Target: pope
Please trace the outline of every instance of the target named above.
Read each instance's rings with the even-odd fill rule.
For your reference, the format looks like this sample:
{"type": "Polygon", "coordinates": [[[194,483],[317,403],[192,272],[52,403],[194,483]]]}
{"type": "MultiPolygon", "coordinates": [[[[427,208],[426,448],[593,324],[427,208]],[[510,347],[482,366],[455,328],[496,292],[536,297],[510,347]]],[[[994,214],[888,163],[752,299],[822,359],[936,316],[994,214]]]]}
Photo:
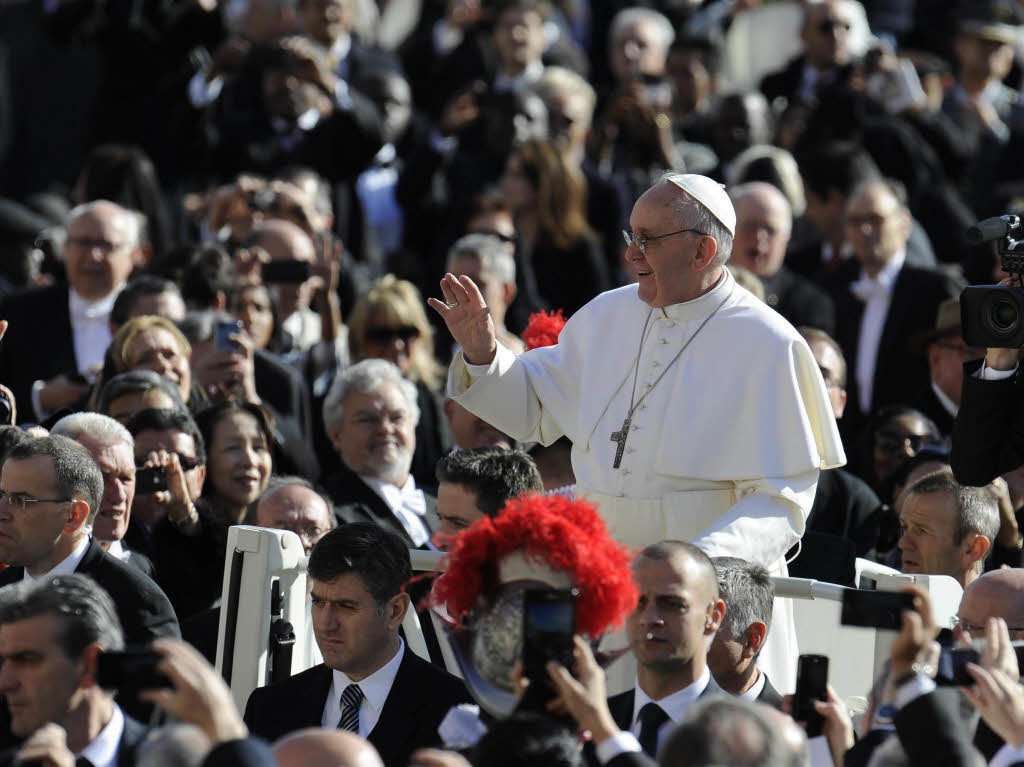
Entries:
{"type": "MultiPolygon", "coordinates": [[[[572,460],[579,492],[596,503],[615,538],[635,548],[669,538],[694,542],[710,556],[736,556],[765,565],[774,576],[786,574],[784,555],[801,537],[814,497],[819,471],[844,465],[845,457],[819,369],[807,344],[787,321],[735,282],[725,265],[730,254],[737,216],[723,186],[702,175],[669,173],[639,198],[631,211],[625,260],[637,282],[599,295],[569,318],[556,346],[538,348],[519,356],[498,343],[485,301],[470,278],[446,274],[440,284],[444,300],[429,299],[461,348],[448,370],[447,393],[461,405],[517,440],[549,444],[565,434],[573,443],[572,460]]],[[[789,680],[796,671],[792,619],[777,614],[769,644],[778,647],[773,679],[789,680]]]]}

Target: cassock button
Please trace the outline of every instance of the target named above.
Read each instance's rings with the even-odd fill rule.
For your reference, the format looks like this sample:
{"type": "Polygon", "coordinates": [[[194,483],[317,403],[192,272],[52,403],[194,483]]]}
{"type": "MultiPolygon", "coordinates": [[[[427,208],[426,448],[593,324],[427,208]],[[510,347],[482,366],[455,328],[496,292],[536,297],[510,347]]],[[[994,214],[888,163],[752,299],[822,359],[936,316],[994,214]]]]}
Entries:
{"type": "Polygon", "coordinates": [[[646,410],[647,408],[647,404],[642,402],[639,408],[641,410],[646,410]]]}
{"type": "Polygon", "coordinates": [[[651,362],[653,368],[654,367],[660,367],[661,365],[661,363],[659,361],[655,360],[651,362]]]}
{"type": "Polygon", "coordinates": [[[629,475],[631,474],[631,470],[627,468],[623,470],[623,474],[625,475],[629,475]]]}
{"type": "Polygon", "coordinates": [[[669,343],[668,339],[664,338],[660,338],[660,343],[664,345],[666,345],[669,343]]]}

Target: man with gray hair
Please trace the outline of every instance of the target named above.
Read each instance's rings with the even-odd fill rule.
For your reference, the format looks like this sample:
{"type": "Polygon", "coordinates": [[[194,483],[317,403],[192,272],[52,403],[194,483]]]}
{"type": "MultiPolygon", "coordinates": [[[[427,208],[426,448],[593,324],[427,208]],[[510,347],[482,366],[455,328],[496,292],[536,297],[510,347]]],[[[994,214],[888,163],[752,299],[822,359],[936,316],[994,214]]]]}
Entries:
{"type": "Polygon", "coordinates": [[[906,490],[899,516],[902,533],[898,543],[902,558],[902,572],[951,576],[965,588],[981,575],[985,560],[999,531],[1000,519],[996,500],[988,489],[961,485],[949,474],[939,473],[924,477],[906,490]]]}
{"type": "Polygon", "coordinates": [[[521,339],[507,329],[505,325],[506,312],[516,296],[516,268],[514,256],[497,236],[486,234],[469,234],[462,237],[453,244],[448,252],[446,270],[452,273],[467,275],[476,283],[482,294],[490,312],[497,337],[504,345],[516,352],[523,352],[525,348],[521,339]]]}
{"type": "Polygon", "coordinates": [[[113,597],[128,641],[133,644],[145,644],[160,636],[180,636],[177,620],[166,595],[150,578],[106,553],[89,534],[104,494],[103,475],[88,451],[81,445],[63,436],[49,436],[28,440],[15,446],[8,455],[0,472],[0,560],[8,565],[0,574],[0,586],[74,572],[90,576],[113,597]]]}
{"type": "Polygon", "coordinates": [[[143,216],[109,201],[97,200],[74,208],[69,214],[64,259],[67,282],[11,295],[0,304],[0,315],[11,323],[0,351],[0,379],[13,391],[24,420],[39,421],[82,398],[90,389],[83,377],[91,379],[102,365],[104,354],[111,340],[109,317],[115,300],[132,272],[146,261],[144,241],[145,220],[143,216]]]}
{"type": "MultiPolygon", "coordinates": [[[[764,565],[773,575],[785,575],[784,554],[802,535],[820,471],[846,463],[819,368],[805,341],[787,321],[741,288],[723,266],[731,251],[736,219],[732,204],[721,186],[705,176],[670,173],[640,197],[631,213],[625,260],[637,284],[604,293],[579,310],[562,330],[558,345],[535,349],[519,356],[499,343],[484,298],[471,279],[447,273],[440,285],[445,300],[429,299],[461,347],[450,368],[446,392],[460,404],[517,440],[550,444],[564,434],[573,442],[572,461],[580,494],[596,502],[614,537],[635,548],[664,539],[690,540],[713,556],[737,556],[764,565]]],[[[773,679],[785,689],[794,683],[797,649],[790,605],[776,605],[776,629],[762,653],[762,665],[771,658],[773,679]]]]}
{"type": "Polygon", "coordinates": [[[122,542],[128,530],[135,491],[135,476],[134,439],[125,427],[110,417],[98,413],[78,412],[64,417],[54,425],[51,434],[67,437],[79,443],[88,450],[102,473],[104,486],[101,502],[93,521],[93,537],[102,549],[119,560],[140,570],[150,577],[154,574],[152,562],[143,554],[126,548],[122,542]]]}
{"type": "MultiPolygon", "coordinates": [[[[22,582],[0,593],[0,690],[10,714],[10,733],[25,740],[12,756],[24,764],[65,764],[58,757],[69,752],[95,765],[134,764],[134,753],[148,729],[125,713],[109,693],[97,684],[97,658],[101,652],[123,650],[125,643],[118,615],[111,597],[91,579],[81,574],[61,574],[22,582]]],[[[0,754],[0,761],[6,765],[10,761],[0,754]]]]}
{"type": "Polygon", "coordinates": [[[763,703],[781,709],[782,698],[769,681],[767,675],[758,669],[756,663],[771,625],[774,594],[774,583],[764,567],[733,557],[717,557],[712,560],[717,574],[720,595],[726,606],[726,613],[708,652],[708,664],[716,681],[726,692],[749,701],[763,703]]]}
{"type": "Polygon", "coordinates": [[[270,479],[268,486],[249,515],[246,523],[268,528],[292,531],[298,535],[307,556],[320,538],[338,525],[330,502],[316,490],[308,480],[297,476],[275,476],[270,479]]]}
{"type": "Polygon", "coordinates": [[[400,535],[412,548],[433,548],[429,538],[440,527],[435,498],[417,487],[410,471],[415,445],[415,428],[420,416],[415,386],[403,377],[398,367],[388,360],[368,359],[348,368],[336,378],[326,396],[323,407],[325,429],[342,462],[342,469],[325,482],[325,490],[333,502],[338,519],[345,522],[372,522],[400,535]]]}

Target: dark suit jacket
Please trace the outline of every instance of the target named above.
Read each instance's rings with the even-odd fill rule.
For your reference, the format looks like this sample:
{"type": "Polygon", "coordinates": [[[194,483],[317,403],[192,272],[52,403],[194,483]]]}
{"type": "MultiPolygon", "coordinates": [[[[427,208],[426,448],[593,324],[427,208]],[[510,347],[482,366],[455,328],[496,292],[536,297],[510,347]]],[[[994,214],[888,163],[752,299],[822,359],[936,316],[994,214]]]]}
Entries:
{"type": "Polygon", "coordinates": [[[228,741],[217,744],[207,755],[202,762],[202,767],[277,767],[277,762],[269,743],[260,738],[246,737],[246,738],[228,741]]]}
{"type": "Polygon", "coordinates": [[[31,388],[34,380],[45,380],[63,373],[77,373],[77,362],[75,357],[68,301],[68,288],[62,284],[9,295],[0,304],[0,319],[5,319],[11,324],[0,346],[0,381],[11,389],[16,399],[19,421],[28,422],[39,420],[31,405],[31,388]]]}
{"type": "Polygon", "coordinates": [[[835,308],[831,297],[816,285],[792,271],[783,265],[775,275],[763,280],[765,292],[765,302],[790,322],[794,327],[809,326],[820,329],[832,336],[835,332],[835,308]]]}
{"type": "MultiPolygon", "coordinates": [[[[943,300],[959,295],[961,285],[943,273],[909,266],[905,264],[894,282],[891,300],[878,347],[873,385],[872,408],[876,410],[884,405],[908,402],[920,387],[930,380],[927,360],[910,350],[910,338],[933,328],[937,309],[943,300]]],[[[851,444],[869,414],[861,412],[856,378],[858,342],[864,304],[850,292],[850,286],[860,275],[859,262],[848,260],[838,267],[828,285],[836,305],[837,319],[836,339],[843,351],[849,372],[847,384],[848,402],[840,427],[847,444],[851,444]]]]}
{"type": "MultiPolygon", "coordinates": [[[[155,582],[136,569],[128,566],[104,552],[94,539],[90,541],[87,551],[75,572],[89,576],[110,594],[117,609],[123,630],[126,644],[147,644],[154,639],[162,637],[180,637],[179,625],[173,608],[165,595],[155,582]]],[[[23,579],[24,567],[9,567],[0,572],[0,587],[19,582],[23,579]]]]}
{"type": "Polygon", "coordinates": [[[926,415],[935,422],[944,437],[948,437],[952,433],[954,418],[942,404],[936,395],[929,381],[927,385],[921,388],[907,403],[926,415]]]}
{"type": "MultiPolygon", "coordinates": [[[[125,725],[118,750],[117,761],[117,767],[134,767],[137,760],[137,750],[151,729],[138,721],[125,712],[125,725]]],[[[2,722],[0,722],[0,736],[7,747],[0,754],[0,766],[5,767],[14,763],[14,757],[20,748],[20,744],[10,745],[18,742],[11,734],[9,730],[10,722],[6,702],[0,698],[0,710],[2,710],[2,722]]]]}
{"type": "MultiPolygon", "coordinates": [[[[386,767],[407,767],[411,753],[418,748],[436,745],[441,742],[436,729],[451,707],[471,700],[461,680],[421,659],[406,647],[403,658],[379,719],[367,739],[378,750],[386,767]]],[[[282,682],[254,690],[247,703],[244,718],[251,732],[272,741],[286,734],[307,727],[320,727],[333,672],[323,663],[282,682]]]]}
{"type": "MultiPolygon", "coordinates": [[[[631,731],[635,698],[635,688],[608,698],[608,707],[617,726],[624,731],[631,731]]],[[[718,694],[724,695],[726,694],[719,686],[712,676],[710,677],[708,684],[697,699],[701,699],[718,694]]]]}
{"type": "Polygon", "coordinates": [[[978,380],[973,376],[981,366],[980,360],[965,364],[961,405],[953,426],[950,460],[954,475],[962,483],[974,486],[984,486],[1000,475],[1024,465],[1024,449],[1020,438],[1024,431],[1024,400],[1020,397],[1024,389],[1024,379],[1019,371],[1009,378],[997,381],[978,380]]]}
{"type": "Polygon", "coordinates": [[[919,696],[898,711],[893,721],[902,746],[907,754],[911,765],[945,765],[949,767],[977,764],[978,753],[971,742],[971,736],[959,710],[959,694],[952,690],[936,690],[935,692],[919,696]]]}
{"type": "MultiPolygon", "coordinates": [[[[324,482],[325,491],[335,506],[335,514],[340,524],[356,522],[368,522],[373,523],[400,535],[413,548],[413,542],[407,531],[382,498],[353,472],[343,465],[338,471],[324,482]]],[[[437,498],[424,491],[426,502],[426,511],[423,520],[431,533],[440,528],[440,520],[437,514],[437,498]]]]}
{"type": "MultiPolygon", "coordinates": [[[[803,55],[790,60],[782,70],[769,74],[762,79],[759,89],[771,103],[776,98],[784,98],[790,103],[800,101],[798,93],[802,80],[806,59],[803,55]]],[[[839,83],[848,78],[852,70],[852,66],[847,65],[836,69],[830,81],[824,82],[819,81],[818,90],[823,86],[839,83]]]]}
{"type": "Polygon", "coordinates": [[[782,711],[783,698],[772,685],[768,677],[765,673],[765,684],[761,692],[755,701],[767,705],[782,711]]]}

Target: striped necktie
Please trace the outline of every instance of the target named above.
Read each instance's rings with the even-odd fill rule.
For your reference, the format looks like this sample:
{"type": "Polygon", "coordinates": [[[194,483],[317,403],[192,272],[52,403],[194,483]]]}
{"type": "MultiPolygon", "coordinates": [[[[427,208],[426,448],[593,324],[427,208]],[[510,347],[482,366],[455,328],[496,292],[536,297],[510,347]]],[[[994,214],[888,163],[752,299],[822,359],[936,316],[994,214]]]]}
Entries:
{"type": "Polygon", "coordinates": [[[360,687],[356,684],[349,684],[342,693],[340,698],[341,706],[341,715],[338,728],[359,734],[359,709],[364,696],[360,687]]]}

